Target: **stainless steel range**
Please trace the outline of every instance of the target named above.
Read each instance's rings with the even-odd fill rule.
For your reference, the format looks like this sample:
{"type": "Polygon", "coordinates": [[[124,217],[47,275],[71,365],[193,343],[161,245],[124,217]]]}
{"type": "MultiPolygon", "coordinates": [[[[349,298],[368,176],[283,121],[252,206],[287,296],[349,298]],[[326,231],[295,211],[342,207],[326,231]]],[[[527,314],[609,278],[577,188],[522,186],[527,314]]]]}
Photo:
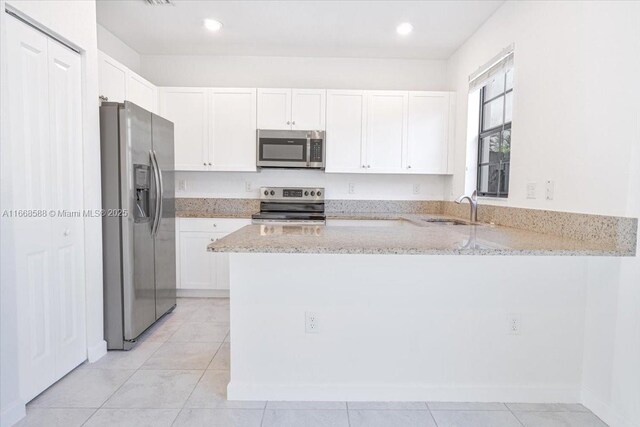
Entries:
{"type": "Polygon", "coordinates": [[[252,215],[252,223],[257,224],[317,224],[324,225],[326,220],[325,212],[324,193],[324,188],[267,187],[260,188],[260,212],[252,215]]]}

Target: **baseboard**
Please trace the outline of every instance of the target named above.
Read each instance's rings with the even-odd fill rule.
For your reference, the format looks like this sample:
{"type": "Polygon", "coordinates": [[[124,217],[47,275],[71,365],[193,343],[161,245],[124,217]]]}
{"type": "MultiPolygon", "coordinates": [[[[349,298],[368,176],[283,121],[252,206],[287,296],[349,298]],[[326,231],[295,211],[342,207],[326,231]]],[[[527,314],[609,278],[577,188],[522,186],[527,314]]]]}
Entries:
{"type": "Polygon", "coordinates": [[[583,388],[581,402],[584,406],[590,410],[603,421],[611,427],[633,427],[639,425],[638,423],[632,423],[630,420],[626,419],[622,416],[608,404],[597,397],[595,393],[588,389],[583,388]]]}
{"type": "Polygon", "coordinates": [[[9,427],[15,424],[20,420],[25,417],[26,413],[26,408],[24,403],[20,401],[16,400],[9,405],[0,412],[0,426],[5,427],[9,427]]]}
{"type": "Polygon", "coordinates": [[[92,363],[97,361],[107,353],[107,345],[106,341],[102,340],[96,344],[87,348],[87,357],[89,362],[92,363]]]}
{"type": "Polygon", "coordinates": [[[576,403],[580,401],[580,392],[577,386],[573,387],[487,386],[459,386],[417,385],[413,384],[401,385],[323,385],[319,384],[294,386],[288,385],[260,384],[245,384],[232,381],[227,388],[228,400],[254,400],[261,401],[265,400],[320,401],[415,401],[504,402],[559,403],[576,403]]]}
{"type": "Polygon", "coordinates": [[[194,289],[177,289],[177,297],[188,298],[229,298],[229,290],[210,290],[206,289],[202,290],[194,289]]]}

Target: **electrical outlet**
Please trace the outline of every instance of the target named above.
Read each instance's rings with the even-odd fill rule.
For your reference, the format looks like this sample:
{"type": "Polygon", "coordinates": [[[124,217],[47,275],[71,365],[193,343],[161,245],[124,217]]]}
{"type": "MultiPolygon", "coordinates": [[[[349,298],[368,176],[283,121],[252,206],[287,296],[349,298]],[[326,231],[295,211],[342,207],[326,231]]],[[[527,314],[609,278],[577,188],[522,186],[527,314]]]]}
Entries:
{"type": "Polygon", "coordinates": [[[519,314],[514,314],[512,313],[507,316],[508,333],[512,335],[520,335],[522,326],[521,317],[519,314]]]}
{"type": "Polygon", "coordinates": [[[546,180],[546,200],[553,200],[554,198],[555,189],[555,185],[554,181],[550,180],[546,180]]]}
{"type": "Polygon", "coordinates": [[[353,183],[349,183],[348,186],[348,193],[351,194],[355,194],[356,190],[355,188],[355,184],[353,183]]]}
{"type": "Polygon", "coordinates": [[[252,186],[251,182],[247,181],[245,181],[245,191],[248,192],[252,192],[252,186]]]}
{"type": "Polygon", "coordinates": [[[305,332],[308,334],[317,334],[319,331],[319,321],[318,314],[313,312],[305,312],[305,332]]]}
{"type": "Polygon", "coordinates": [[[537,183],[535,182],[528,182],[527,185],[526,189],[527,193],[527,199],[536,199],[537,197],[537,183]]]}
{"type": "Polygon", "coordinates": [[[420,194],[421,186],[419,183],[414,183],[413,186],[413,194],[420,194]]]}
{"type": "Polygon", "coordinates": [[[183,179],[178,181],[178,191],[186,191],[187,189],[187,181],[183,179]]]}

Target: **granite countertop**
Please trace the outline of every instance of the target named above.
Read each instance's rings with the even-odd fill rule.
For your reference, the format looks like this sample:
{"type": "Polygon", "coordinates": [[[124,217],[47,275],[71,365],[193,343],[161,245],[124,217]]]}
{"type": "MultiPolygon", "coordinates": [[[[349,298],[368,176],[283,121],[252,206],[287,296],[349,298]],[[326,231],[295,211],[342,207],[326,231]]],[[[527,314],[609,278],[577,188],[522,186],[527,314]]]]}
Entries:
{"type": "Polygon", "coordinates": [[[249,225],[209,245],[207,250],[215,252],[254,253],[317,253],[340,254],[420,254],[443,255],[522,255],[571,256],[633,256],[635,251],[604,243],[578,240],[502,226],[465,223],[461,225],[438,224],[425,222],[428,218],[441,218],[461,221],[456,218],[433,214],[350,213],[328,215],[328,226],[265,225],[249,225]],[[349,225],[345,220],[394,220],[393,226],[374,223],[362,225],[349,225]],[[332,225],[331,220],[340,220],[332,225]]]}
{"type": "Polygon", "coordinates": [[[206,210],[178,210],[175,215],[176,217],[187,218],[233,218],[250,219],[252,214],[248,212],[218,212],[206,210]]]}

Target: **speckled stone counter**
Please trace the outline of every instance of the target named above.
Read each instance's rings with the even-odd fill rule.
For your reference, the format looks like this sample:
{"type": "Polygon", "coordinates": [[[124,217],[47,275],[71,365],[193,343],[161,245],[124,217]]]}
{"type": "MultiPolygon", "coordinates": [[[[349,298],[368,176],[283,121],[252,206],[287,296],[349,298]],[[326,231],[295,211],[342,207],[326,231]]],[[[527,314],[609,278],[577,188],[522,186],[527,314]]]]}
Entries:
{"type": "Polygon", "coordinates": [[[340,254],[416,254],[439,255],[531,255],[554,256],[631,256],[635,254],[635,249],[620,247],[610,243],[579,240],[507,227],[484,224],[468,224],[454,225],[431,223],[424,221],[431,218],[452,218],[439,215],[350,213],[346,214],[329,214],[327,226],[249,225],[208,246],[209,251],[220,252],[253,253],[317,253],[340,254]],[[349,226],[350,220],[369,221],[364,223],[355,221],[349,226]]]}

